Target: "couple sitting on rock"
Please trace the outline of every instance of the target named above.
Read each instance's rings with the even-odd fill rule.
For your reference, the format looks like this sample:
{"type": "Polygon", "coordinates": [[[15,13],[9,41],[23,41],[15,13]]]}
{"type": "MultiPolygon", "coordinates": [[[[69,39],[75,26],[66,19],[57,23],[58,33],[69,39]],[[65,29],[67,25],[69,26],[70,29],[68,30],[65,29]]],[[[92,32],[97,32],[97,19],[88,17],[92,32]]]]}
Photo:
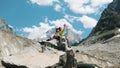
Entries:
{"type": "MultiPolygon", "coordinates": [[[[46,41],[49,41],[51,39],[57,39],[59,42],[60,44],[61,42],[60,38],[63,36],[64,36],[64,32],[66,28],[66,24],[65,23],[63,28],[60,28],[62,27],[56,28],[56,32],[55,33],[51,38],[46,41]]],[[[69,47],[69,41],[67,37],[65,39],[67,40],[67,44],[69,47]]]]}

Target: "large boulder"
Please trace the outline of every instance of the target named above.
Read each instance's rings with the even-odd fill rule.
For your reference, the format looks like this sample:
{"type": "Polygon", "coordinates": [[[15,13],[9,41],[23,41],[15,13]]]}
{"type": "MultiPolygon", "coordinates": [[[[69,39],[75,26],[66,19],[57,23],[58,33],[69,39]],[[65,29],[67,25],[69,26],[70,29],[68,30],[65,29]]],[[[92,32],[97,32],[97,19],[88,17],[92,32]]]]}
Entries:
{"type": "Polygon", "coordinates": [[[55,48],[46,47],[46,51],[45,49],[44,52],[40,52],[28,53],[18,54],[16,55],[3,57],[2,61],[2,65],[3,65],[7,68],[16,68],[14,67],[21,68],[77,68],[77,62],[75,58],[75,56],[73,50],[69,50],[65,52],[54,49],[55,48]]]}
{"type": "Polygon", "coordinates": [[[49,48],[49,51],[47,51],[43,52],[45,53],[41,52],[42,53],[38,52],[21,54],[10,56],[3,57],[2,62],[3,65],[7,68],[13,68],[11,67],[15,66],[19,68],[23,68],[21,67],[28,68],[43,68],[54,65],[54,64],[59,63],[59,59],[61,55],[65,54],[65,52],[63,52],[52,49],[49,48]]]}

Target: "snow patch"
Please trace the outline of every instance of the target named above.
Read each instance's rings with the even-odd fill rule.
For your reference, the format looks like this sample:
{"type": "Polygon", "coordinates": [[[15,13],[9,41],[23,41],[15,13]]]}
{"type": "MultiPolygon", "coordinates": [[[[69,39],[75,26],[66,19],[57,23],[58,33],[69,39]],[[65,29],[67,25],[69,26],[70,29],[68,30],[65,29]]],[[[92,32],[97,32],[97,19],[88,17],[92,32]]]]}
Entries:
{"type": "Polygon", "coordinates": [[[120,29],[117,30],[120,32],[120,29]]]}
{"type": "Polygon", "coordinates": [[[113,37],[117,38],[115,37],[120,37],[120,35],[117,35],[113,37]]]}

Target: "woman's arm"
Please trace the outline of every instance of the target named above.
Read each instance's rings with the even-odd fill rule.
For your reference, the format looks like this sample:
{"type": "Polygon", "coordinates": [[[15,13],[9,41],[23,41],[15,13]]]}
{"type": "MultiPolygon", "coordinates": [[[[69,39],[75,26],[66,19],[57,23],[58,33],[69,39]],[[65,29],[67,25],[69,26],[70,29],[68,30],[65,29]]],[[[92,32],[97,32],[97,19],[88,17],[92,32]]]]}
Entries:
{"type": "Polygon", "coordinates": [[[66,29],[66,24],[64,24],[63,31],[66,29]]]}
{"type": "Polygon", "coordinates": [[[64,26],[62,30],[60,31],[60,35],[63,36],[64,35],[65,27],[66,29],[66,24],[64,24],[64,26]]]}

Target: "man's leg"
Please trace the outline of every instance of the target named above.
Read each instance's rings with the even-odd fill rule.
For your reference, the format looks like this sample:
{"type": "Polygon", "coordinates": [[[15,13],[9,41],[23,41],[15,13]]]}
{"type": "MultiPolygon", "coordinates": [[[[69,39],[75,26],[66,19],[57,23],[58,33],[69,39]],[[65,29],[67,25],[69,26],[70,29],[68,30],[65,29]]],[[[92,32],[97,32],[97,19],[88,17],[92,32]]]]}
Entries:
{"type": "Polygon", "coordinates": [[[61,37],[59,36],[58,35],[57,39],[59,43],[59,46],[61,46],[61,37]]]}

